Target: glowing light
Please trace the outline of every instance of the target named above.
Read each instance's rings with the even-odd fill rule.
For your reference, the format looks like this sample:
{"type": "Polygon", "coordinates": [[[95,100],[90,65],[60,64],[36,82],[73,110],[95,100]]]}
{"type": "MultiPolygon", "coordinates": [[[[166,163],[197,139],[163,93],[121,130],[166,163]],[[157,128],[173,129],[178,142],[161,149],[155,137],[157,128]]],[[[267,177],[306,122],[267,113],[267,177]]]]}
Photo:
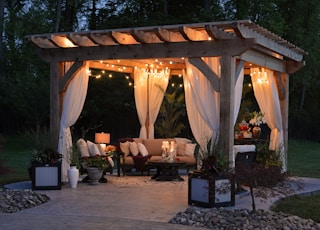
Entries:
{"type": "Polygon", "coordinates": [[[108,77],[111,78],[112,78],[112,74],[109,74],[108,77]]]}

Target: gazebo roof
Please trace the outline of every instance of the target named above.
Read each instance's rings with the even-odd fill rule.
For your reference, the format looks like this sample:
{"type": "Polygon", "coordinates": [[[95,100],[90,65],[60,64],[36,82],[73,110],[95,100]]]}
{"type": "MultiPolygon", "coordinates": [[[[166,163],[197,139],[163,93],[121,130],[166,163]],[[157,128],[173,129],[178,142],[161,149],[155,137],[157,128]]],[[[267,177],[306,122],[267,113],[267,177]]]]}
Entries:
{"type": "Polygon", "coordinates": [[[285,40],[264,28],[248,20],[238,20],[240,21],[210,22],[190,24],[169,25],[103,30],[76,32],[70,32],[43,34],[29,35],[28,38],[30,42],[36,45],[39,55],[45,60],[49,62],[82,61],[90,61],[90,67],[132,73],[135,66],[141,67],[152,66],[152,68],[170,68],[172,73],[181,71],[185,66],[183,58],[219,56],[223,54],[229,54],[233,56],[238,56],[246,62],[245,68],[253,65],[266,67],[281,72],[292,73],[303,66],[303,56],[307,54],[304,50],[285,40]]]}

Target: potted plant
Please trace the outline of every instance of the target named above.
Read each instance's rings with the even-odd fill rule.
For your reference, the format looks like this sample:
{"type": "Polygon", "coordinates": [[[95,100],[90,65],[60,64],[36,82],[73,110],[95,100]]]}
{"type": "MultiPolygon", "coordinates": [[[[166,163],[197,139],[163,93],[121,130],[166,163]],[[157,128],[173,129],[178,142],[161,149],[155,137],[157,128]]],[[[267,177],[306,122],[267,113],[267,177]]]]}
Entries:
{"type": "Polygon", "coordinates": [[[103,175],[104,170],[105,170],[108,165],[108,161],[106,157],[104,156],[94,156],[96,157],[91,157],[86,159],[85,163],[88,174],[90,184],[94,185],[98,184],[100,179],[103,175]]]}
{"type": "Polygon", "coordinates": [[[43,189],[61,189],[61,161],[62,155],[57,152],[57,151],[49,147],[44,149],[34,149],[31,155],[31,157],[28,163],[28,170],[30,178],[32,182],[32,190],[43,189]]]}
{"type": "Polygon", "coordinates": [[[61,189],[61,163],[62,155],[58,153],[55,147],[54,141],[48,129],[39,127],[35,130],[31,130],[26,136],[26,143],[31,143],[33,148],[30,158],[27,163],[27,167],[30,178],[32,182],[32,189],[61,189]]]}
{"type": "Polygon", "coordinates": [[[235,181],[232,173],[229,168],[230,163],[228,158],[228,154],[220,149],[216,147],[211,147],[211,143],[210,140],[207,146],[208,151],[204,153],[202,160],[202,165],[201,170],[197,170],[189,173],[188,188],[188,203],[191,205],[195,205],[209,208],[213,207],[234,206],[235,202],[235,181]]]}

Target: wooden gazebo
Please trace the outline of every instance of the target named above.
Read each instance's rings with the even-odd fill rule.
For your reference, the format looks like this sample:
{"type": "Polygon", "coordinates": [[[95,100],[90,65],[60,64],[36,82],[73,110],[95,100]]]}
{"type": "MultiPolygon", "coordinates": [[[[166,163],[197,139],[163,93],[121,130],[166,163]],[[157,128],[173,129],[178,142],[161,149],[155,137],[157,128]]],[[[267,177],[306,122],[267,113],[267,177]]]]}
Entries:
{"type": "Polygon", "coordinates": [[[287,142],[288,120],[288,99],[289,75],[295,72],[304,66],[304,57],[307,53],[303,50],[249,20],[233,21],[157,26],[77,32],[70,32],[29,35],[28,40],[35,45],[37,54],[50,64],[50,81],[51,88],[50,109],[50,127],[52,135],[58,140],[60,118],[64,92],[73,78],[85,62],[89,62],[89,67],[93,68],[133,73],[135,67],[153,66],[162,68],[169,67],[172,75],[180,74],[185,69],[184,58],[188,58],[191,64],[196,67],[211,81],[213,88],[221,94],[220,105],[220,128],[220,140],[223,148],[232,154],[234,141],[234,125],[233,121],[235,76],[240,66],[247,74],[250,67],[262,67],[277,72],[277,82],[280,100],[285,147],[287,142]],[[203,60],[202,57],[220,57],[221,73],[220,79],[211,71],[203,60]],[[65,74],[64,67],[64,62],[73,62],[72,66],[65,74]]]}

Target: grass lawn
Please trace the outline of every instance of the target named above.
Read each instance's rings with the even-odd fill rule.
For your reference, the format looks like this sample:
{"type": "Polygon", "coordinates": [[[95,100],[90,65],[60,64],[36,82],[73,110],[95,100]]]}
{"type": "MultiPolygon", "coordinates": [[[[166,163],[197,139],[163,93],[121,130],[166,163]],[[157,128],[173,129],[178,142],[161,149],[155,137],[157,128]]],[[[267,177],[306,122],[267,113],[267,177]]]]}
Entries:
{"type": "Polygon", "coordinates": [[[2,147],[0,150],[0,160],[3,167],[9,168],[10,172],[2,172],[0,178],[0,188],[5,184],[14,182],[21,181],[29,180],[29,178],[26,165],[32,151],[30,146],[27,142],[23,137],[5,137],[5,139],[2,147]]]}
{"type": "Polygon", "coordinates": [[[320,143],[307,141],[289,141],[288,152],[288,170],[291,174],[296,176],[307,177],[320,178],[320,172],[319,168],[320,162],[320,143]]]}
{"type": "Polygon", "coordinates": [[[320,223],[320,194],[316,194],[318,195],[306,196],[297,196],[287,197],[277,202],[275,206],[271,208],[272,211],[279,212],[279,211],[290,214],[298,216],[305,219],[311,219],[319,223],[320,223]]]}

